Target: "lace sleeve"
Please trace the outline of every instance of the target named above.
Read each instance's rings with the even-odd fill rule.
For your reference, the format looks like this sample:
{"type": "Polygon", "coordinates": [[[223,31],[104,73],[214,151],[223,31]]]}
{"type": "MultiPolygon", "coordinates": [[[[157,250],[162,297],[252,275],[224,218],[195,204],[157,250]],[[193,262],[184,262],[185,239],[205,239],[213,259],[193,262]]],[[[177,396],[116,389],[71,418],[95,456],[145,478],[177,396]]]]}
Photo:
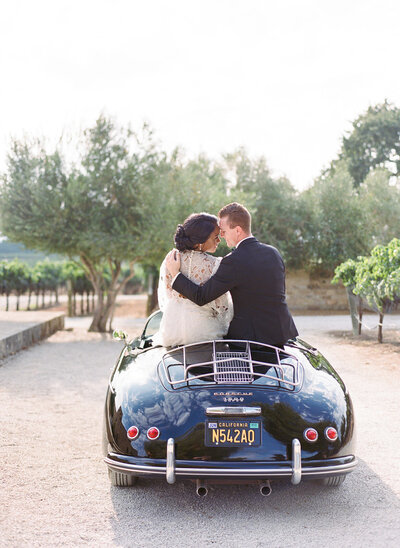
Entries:
{"type": "Polygon", "coordinates": [[[165,258],[162,264],[161,263],[158,290],[158,301],[160,310],[164,311],[166,307],[167,301],[173,299],[173,291],[171,283],[172,281],[172,276],[166,268],[165,262],[165,258]]]}

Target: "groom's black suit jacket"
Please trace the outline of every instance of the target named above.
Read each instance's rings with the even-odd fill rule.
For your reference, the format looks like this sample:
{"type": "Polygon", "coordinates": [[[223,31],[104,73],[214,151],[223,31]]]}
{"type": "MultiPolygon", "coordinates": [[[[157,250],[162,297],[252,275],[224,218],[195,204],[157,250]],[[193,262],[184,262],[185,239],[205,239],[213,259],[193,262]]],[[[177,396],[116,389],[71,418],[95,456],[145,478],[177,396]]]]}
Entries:
{"type": "Polygon", "coordinates": [[[279,253],[274,247],[260,243],[256,238],[252,237],[241,242],[236,249],[223,258],[217,272],[201,287],[188,279],[181,273],[177,276],[173,284],[173,289],[201,306],[215,299],[228,291],[231,293],[234,307],[234,315],[226,338],[251,340],[276,345],[283,345],[288,339],[296,337],[298,333],[292,317],[288,309],[285,298],[285,266],[279,253]]]}

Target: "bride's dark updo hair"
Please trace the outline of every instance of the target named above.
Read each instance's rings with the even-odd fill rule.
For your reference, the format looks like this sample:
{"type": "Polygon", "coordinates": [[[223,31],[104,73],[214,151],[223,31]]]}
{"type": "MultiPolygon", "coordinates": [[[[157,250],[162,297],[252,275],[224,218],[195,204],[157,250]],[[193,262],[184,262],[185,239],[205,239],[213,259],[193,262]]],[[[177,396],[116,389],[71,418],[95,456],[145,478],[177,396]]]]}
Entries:
{"type": "Polygon", "coordinates": [[[193,213],[183,223],[178,225],[174,238],[176,248],[180,251],[192,250],[196,248],[199,244],[203,244],[210,236],[213,231],[218,225],[218,220],[216,216],[205,213],[193,213]]]}

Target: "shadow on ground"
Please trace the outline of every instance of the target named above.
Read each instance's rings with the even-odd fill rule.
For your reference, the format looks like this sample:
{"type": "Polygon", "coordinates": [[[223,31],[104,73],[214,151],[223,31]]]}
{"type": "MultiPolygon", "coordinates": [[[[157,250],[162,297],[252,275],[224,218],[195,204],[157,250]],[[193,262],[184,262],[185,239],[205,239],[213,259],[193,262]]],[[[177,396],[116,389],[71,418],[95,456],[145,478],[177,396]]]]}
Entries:
{"type": "Polygon", "coordinates": [[[388,330],[383,332],[383,342],[379,343],[377,339],[377,332],[373,331],[365,332],[360,335],[353,335],[352,332],[346,331],[329,331],[327,334],[332,337],[339,339],[339,342],[343,342],[357,346],[367,347],[370,346],[374,346],[388,351],[399,352],[400,346],[400,330],[388,330]]]}
{"type": "Polygon", "coordinates": [[[132,488],[111,487],[111,496],[116,515],[111,519],[115,543],[119,546],[129,547],[135,542],[141,545],[157,542],[157,535],[164,545],[173,546],[180,537],[185,546],[202,546],[227,544],[233,546],[318,546],[325,545],[330,541],[341,546],[370,546],[391,545],[398,536],[400,513],[400,503],[395,495],[362,460],[357,469],[347,477],[343,485],[337,488],[327,488],[313,482],[306,481],[295,487],[289,483],[273,482],[273,493],[268,498],[260,495],[258,485],[217,485],[210,489],[208,496],[200,498],[196,495],[194,483],[186,482],[170,486],[161,481],[139,480],[137,486],[132,488]]]}

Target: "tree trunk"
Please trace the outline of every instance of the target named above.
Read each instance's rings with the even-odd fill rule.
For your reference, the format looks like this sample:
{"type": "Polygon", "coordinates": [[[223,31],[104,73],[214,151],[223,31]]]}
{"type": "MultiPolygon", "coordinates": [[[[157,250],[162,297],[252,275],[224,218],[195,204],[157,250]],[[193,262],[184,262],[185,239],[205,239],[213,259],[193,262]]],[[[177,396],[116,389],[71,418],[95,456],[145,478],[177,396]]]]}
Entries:
{"type": "Polygon", "coordinates": [[[379,315],[378,336],[378,342],[381,343],[383,342],[383,335],[382,331],[383,325],[383,318],[384,316],[381,312],[379,315]]]}
{"type": "Polygon", "coordinates": [[[9,293],[6,293],[6,311],[10,310],[9,309],[9,293]]]}
{"type": "Polygon", "coordinates": [[[29,289],[28,296],[27,310],[30,311],[31,296],[32,292],[31,289],[29,289]]]}
{"type": "Polygon", "coordinates": [[[72,284],[71,280],[67,280],[67,285],[68,305],[68,316],[71,317],[73,316],[73,311],[72,292],[72,284]]]}
{"type": "Polygon", "coordinates": [[[104,285],[103,272],[98,270],[94,264],[82,253],[81,260],[87,273],[88,278],[91,282],[94,289],[94,292],[97,297],[97,301],[89,331],[94,332],[107,332],[107,323],[110,318],[109,331],[112,327],[112,317],[116,302],[116,298],[118,294],[124,287],[128,280],[134,276],[133,263],[130,264],[130,275],[119,283],[119,279],[121,272],[121,262],[113,259],[109,258],[109,263],[111,274],[111,280],[107,288],[107,295],[106,302],[104,302],[104,285]]]}
{"type": "Polygon", "coordinates": [[[359,299],[353,292],[353,286],[347,286],[346,289],[347,296],[349,307],[352,325],[352,329],[353,335],[359,334],[359,325],[358,318],[357,303],[359,299]]]}
{"type": "Polygon", "coordinates": [[[58,304],[59,304],[59,297],[58,290],[58,286],[56,286],[55,291],[55,303],[58,304]]]}
{"type": "Polygon", "coordinates": [[[45,289],[43,289],[42,294],[42,309],[45,308],[45,289]]]}
{"type": "Polygon", "coordinates": [[[38,311],[39,307],[39,302],[40,290],[38,289],[36,293],[36,308],[38,311]]]}
{"type": "Polygon", "coordinates": [[[84,297],[83,293],[79,296],[81,297],[80,300],[80,313],[82,317],[85,313],[84,308],[84,297]]]}
{"type": "Polygon", "coordinates": [[[359,321],[358,334],[361,335],[362,325],[363,310],[362,305],[362,300],[363,299],[359,298],[359,305],[358,309],[359,313],[359,321]]]}
{"type": "Polygon", "coordinates": [[[157,294],[158,284],[158,276],[151,272],[148,279],[148,293],[146,309],[147,317],[154,311],[157,306],[158,302],[157,294]]]}
{"type": "Polygon", "coordinates": [[[20,298],[20,294],[18,292],[16,302],[16,310],[19,311],[20,298]]]}
{"type": "Polygon", "coordinates": [[[117,282],[116,280],[111,283],[107,293],[106,303],[104,300],[103,291],[96,291],[98,298],[98,302],[89,331],[102,332],[107,332],[112,330],[112,318],[118,292],[120,288],[117,289],[117,282]],[[110,320],[108,328],[106,323],[110,320]]]}
{"type": "Polygon", "coordinates": [[[114,289],[109,289],[107,296],[106,303],[103,302],[101,313],[96,314],[97,308],[91,325],[88,331],[106,332],[112,329],[111,323],[111,319],[110,324],[107,329],[107,324],[113,312],[117,295],[117,291],[114,289]]]}
{"type": "Polygon", "coordinates": [[[109,332],[113,333],[113,323],[114,315],[116,304],[116,300],[118,292],[117,290],[115,293],[114,300],[112,306],[111,313],[110,311],[109,326],[109,332]]]}
{"type": "Polygon", "coordinates": [[[97,297],[97,305],[94,311],[92,322],[89,328],[89,332],[106,332],[105,326],[105,322],[103,321],[104,311],[104,297],[103,290],[101,286],[96,284],[95,290],[97,297]]]}
{"type": "Polygon", "coordinates": [[[86,294],[86,314],[89,315],[90,311],[90,295],[89,290],[86,294]]]}

